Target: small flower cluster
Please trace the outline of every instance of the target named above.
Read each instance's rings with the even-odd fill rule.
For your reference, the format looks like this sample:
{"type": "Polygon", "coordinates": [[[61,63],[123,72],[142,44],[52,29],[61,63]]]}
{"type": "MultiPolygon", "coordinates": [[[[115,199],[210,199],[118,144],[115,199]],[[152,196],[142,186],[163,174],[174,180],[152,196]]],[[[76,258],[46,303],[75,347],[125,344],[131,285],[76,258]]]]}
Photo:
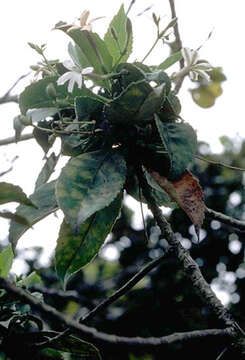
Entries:
{"type": "Polygon", "coordinates": [[[199,61],[199,56],[198,51],[187,48],[183,48],[181,51],[184,61],[185,59],[186,66],[189,70],[189,75],[191,80],[193,81],[197,81],[199,76],[204,79],[208,81],[209,81],[209,76],[207,72],[212,70],[212,67],[208,62],[204,61],[199,61]]]}

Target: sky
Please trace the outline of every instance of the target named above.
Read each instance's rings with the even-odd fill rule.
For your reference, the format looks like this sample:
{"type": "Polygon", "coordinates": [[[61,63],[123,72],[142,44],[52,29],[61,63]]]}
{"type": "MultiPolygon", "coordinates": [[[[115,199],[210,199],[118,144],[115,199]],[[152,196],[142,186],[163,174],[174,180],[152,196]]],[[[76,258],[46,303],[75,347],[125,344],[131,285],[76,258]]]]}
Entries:
{"type": "MultiPolygon", "coordinates": [[[[195,49],[204,43],[200,51],[200,57],[207,60],[214,66],[221,66],[228,80],[222,84],[223,93],[211,109],[203,109],[199,107],[192,101],[189,89],[195,86],[186,78],[179,95],[182,105],[182,117],[192,125],[197,132],[198,139],[208,142],[215,153],[223,150],[219,140],[220,136],[227,135],[234,138],[244,138],[244,114],[243,109],[244,97],[243,93],[245,44],[244,39],[244,15],[245,5],[244,0],[227,1],[215,0],[176,0],[176,9],[183,46],[195,49]],[[212,35],[210,39],[205,41],[212,30],[212,35]]],[[[111,19],[118,10],[122,2],[121,0],[92,0],[86,1],[72,0],[68,2],[57,0],[47,1],[10,0],[1,2],[0,9],[1,55],[0,78],[0,97],[4,94],[22,74],[27,74],[30,70],[29,66],[35,64],[39,59],[38,55],[28,46],[27,41],[39,44],[47,43],[47,58],[64,60],[68,59],[67,46],[69,40],[67,36],[59,31],[53,30],[55,23],[62,20],[71,23],[76,22],[83,10],[90,10],[92,17],[105,16],[94,24],[93,30],[103,36],[111,19]]],[[[3,180],[20,185],[27,194],[32,194],[35,180],[43,164],[43,154],[39,147],[32,140],[27,142],[0,148],[1,171],[5,170],[16,155],[20,156],[14,163],[14,169],[3,180]]],[[[137,0],[129,13],[133,24],[134,40],[134,47],[132,60],[141,60],[150,48],[155,38],[155,30],[151,15],[153,11],[162,18],[163,29],[170,19],[170,10],[168,0],[137,0]],[[140,16],[136,16],[149,6],[153,8],[140,16]]],[[[26,233],[20,243],[20,247],[27,247],[41,244],[50,250],[49,255],[45,254],[43,261],[47,260],[55,245],[53,239],[57,239],[58,225],[61,219],[53,216],[52,221],[45,220],[26,233]]],[[[0,112],[1,126],[0,139],[14,135],[12,121],[14,116],[19,113],[17,104],[0,105],[0,112]]],[[[157,64],[163,61],[169,51],[160,44],[148,59],[148,64],[157,64]]],[[[20,82],[14,91],[21,92],[30,81],[30,76],[20,82]]],[[[1,221],[2,234],[7,234],[8,225],[6,221],[1,221]]],[[[127,10],[131,0],[123,1],[127,10]]],[[[141,225],[141,221],[136,219],[135,226],[141,225]]],[[[133,207],[138,211],[138,205],[133,202],[133,207]]]]}

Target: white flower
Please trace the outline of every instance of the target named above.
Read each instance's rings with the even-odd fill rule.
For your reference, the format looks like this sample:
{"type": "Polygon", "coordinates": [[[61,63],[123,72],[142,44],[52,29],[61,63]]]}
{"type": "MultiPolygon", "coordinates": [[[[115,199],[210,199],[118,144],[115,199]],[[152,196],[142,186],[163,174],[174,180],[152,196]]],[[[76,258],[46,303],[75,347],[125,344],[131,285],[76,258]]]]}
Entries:
{"type": "Polygon", "coordinates": [[[68,92],[72,93],[75,83],[77,83],[78,88],[82,88],[83,75],[87,75],[92,73],[94,69],[93,67],[88,67],[83,69],[78,67],[70,60],[67,60],[63,62],[63,64],[69,71],[59,77],[57,81],[57,85],[64,85],[68,80],[68,92]]]}
{"type": "Polygon", "coordinates": [[[212,70],[212,66],[207,62],[202,61],[198,61],[199,56],[198,51],[187,48],[182,48],[181,52],[186,65],[185,68],[186,72],[188,72],[190,79],[194,81],[198,80],[198,76],[200,76],[204,79],[208,81],[209,81],[210,78],[207,72],[212,70]]]}
{"type": "Polygon", "coordinates": [[[79,18],[79,25],[73,24],[67,31],[68,33],[73,30],[79,29],[82,30],[86,30],[90,32],[92,31],[92,23],[104,17],[97,17],[92,19],[88,21],[88,19],[90,12],[87,10],[83,11],[83,12],[79,18]]]}

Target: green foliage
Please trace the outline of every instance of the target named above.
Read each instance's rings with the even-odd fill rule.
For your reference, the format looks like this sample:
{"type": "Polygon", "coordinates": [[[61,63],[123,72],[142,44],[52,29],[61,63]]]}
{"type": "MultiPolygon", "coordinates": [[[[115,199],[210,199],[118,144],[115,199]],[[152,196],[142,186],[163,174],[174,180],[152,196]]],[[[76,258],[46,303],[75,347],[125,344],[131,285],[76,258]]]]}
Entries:
{"type": "MultiPolygon", "coordinates": [[[[133,40],[132,25],[122,5],[110,23],[103,39],[97,34],[84,28],[82,21],[79,26],[62,22],[58,23],[55,28],[61,30],[72,39],[68,46],[68,52],[74,64],[59,63],[59,60],[48,61],[44,54],[45,46],[29,44],[42,57],[43,63],[38,63],[36,76],[41,76],[40,80],[32,82],[20,95],[20,108],[22,116],[17,125],[21,127],[18,131],[22,131],[24,125],[32,125],[34,137],[46,155],[51,149],[56,138],[61,138],[61,154],[72,157],[61,171],[57,182],[47,183],[55,168],[59,157],[52,153],[46,157],[46,161],[36,181],[35,193],[30,197],[39,209],[31,209],[24,203],[17,208],[16,214],[5,214],[5,218],[12,218],[10,229],[10,240],[14,249],[22,234],[34,224],[59,208],[63,211],[65,218],[60,231],[56,253],[56,267],[59,278],[66,283],[70,276],[80,269],[95,257],[109,232],[120,210],[121,196],[123,189],[139,200],[146,201],[139,190],[139,169],[144,167],[144,176],[158,205],[172,206],[172,200],[162,187],[151,176],[151,170],[167,178],[169,188],[172,181],[180,179],[193,160],[197,147],[196,133],[190,125],[180,121],[181,104],[174,90],[175,82],[182,73],[169,74],[164,71],[182,59],[182,51],[175,52],[166,58],[160,60],[158,65],[148,66],[143,62],[153,50],[158,42],[168,38],[168,30],[175,26],[177,19],[172,19],[164,29],[160,29],[160,18],[153,14],[153,20],[157,29],[157,38],[142,62],[127,63],[128,59],[131,54],[133,40]],[[68,80],[69,85],[57,85],[68,80]]],[[[224,81],[218,68],[210,74],[214,85],[224,81]]],[[[192,55],[193,65],[198,68],[197,52],[184,51],[192,55]]],[[[88,11],[81,16],[87,21],[88,11]]],[[[198,82],[202,86],[212,84],[204,84],[199,77],[198,82]]]]}
{"type": "Polygon", "coordinates": [[[14,255],[11,247],[8,247],[8,248],[1,252],[0,255],[0,277],[5,278],[7,278],[11,269],[14,258],[14,255]]]}
{"type": "Polygon", "coordinates": [[[84,222],[82,224],[77,234],[75,234],[67,223],[63,220],[60,230],[56,250],[56,268],[57,274],[63,283],[65,288],[68,280],[72,275],[90,262],[98,252],[104,242],[106,237],[109,233],[120,211],[122,203],[122,197],[121,194],[109,205],[95,213],[84,222]]]}
{"type": "Polygon", "coordinates": [[[15,221],[11,221],[10,225],[9,234],[9,240],[11,243],[14,250],[19,239],[30,227],[42,219],[58,209],[57,202],[55,196],[55,181],[51,182],[43,185],[38,188],[30,197],[31,201],[32,201],[36,204],[37,208],[32,208],[28,206],[24,205],[20,205],[16,210],[16,214],[22,216],[28,220],[29,225],[20,224],[15,221]]]}
{"type": "Polygon", "coordinates": [[[5,204],[11,202],[17,202],[28,206],[35,207],[33,203],[26,195],[20,187],[9,183],[4,182],[0,182],[0,204],[5,204]]]}
{"type": "Polygon", "coordinates": [[[188,166],[192,161],[197,150],[197,139],[196,134],[194,130],[189,124],[185,123],[162,123],[156,115],[155,121],[163,144],[168,153],[169,159],[170,157],[171,167],[170,172],[168,176],[169,179],[174,180],[179,179],[188,166]]]}
{"type": "Polygon", "coordinates": [[[132,27],[130,19],[125,14],[124,6],[122,5],[119,10],[119,12],[115,16],[111,22],[107,31],[104,38],[105,43],[113,58],[113,64],[114,66],[120,62],[121,63],[126,62],[132,50],[132,44],[133,40],[132,31],[132,27]]]}
{"type": "Polygon", "coordinates": [[[54,170],[59,158],[59,156],[56,156],[54,152],[47,158],[47,159],[44,165],[39,174],[35,184],[35,189],[37,189],[41,186],[47,183],[47,182],[54,171],[54,170]]]}
{"type": "Polygon", "coordinates": [[[109,205],[116,196],[121,190],[125,181],[126,169],[125,163],[122,156],[117,151],[98,151],[81,155],[71,159],[63,169],[57,182],[56,193],[59,205],[65,214],[66,220],[71,227],[73,231],[79,231],[81,224],[97,211],[109,205]]]}
{"type": "Polygon", "coordinates": [[[167,69],[171,66],[178,62],[182,59],[182,55],[180,51],[177,52],[171,55],[166,59],[159,65],[158,64],[158,69],[166,70],[167,69]]]}

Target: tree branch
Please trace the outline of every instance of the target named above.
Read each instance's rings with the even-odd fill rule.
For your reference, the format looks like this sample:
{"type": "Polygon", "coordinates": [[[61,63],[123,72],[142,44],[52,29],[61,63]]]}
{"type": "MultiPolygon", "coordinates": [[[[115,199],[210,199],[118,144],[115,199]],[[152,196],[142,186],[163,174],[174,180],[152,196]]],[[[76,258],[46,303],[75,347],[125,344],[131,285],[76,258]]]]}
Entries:
{"type": "Polygon", "coordinates": [[[221,303],[214,293],[209,285],[203,277],[199,268],[196,262],[192,258],[189,253],[181,244],[173,232],[170,225],[165,218],[162,213],[150,191],[147,181],[145,180],[141,167],[138,171],[138,176],[140,184],[142,188],[143,194],[147,202],[148,206],[152,213],[162,233],[162,236],[166,238],[167,241],[171,247],[182,266],[183,270],[186,275],[191,281],[193,285],[203,302],[212,309],[217,318],[223,322],[224,326],[236,326],[237,324],[226,309],[221,303]]]}
{"type": "Polygon", "coordinates": [[[230,327],[223,329],[216,329],[198,330],[181,333],[175,333],[167,336],[159,337],[142,338],[140,337],[126,337],[103,333],[98,331],[95,329],[79,323],[64,315],[52,307],[40,301],[38,298],[34,297],[21,288],[14,285],[2,278],[0,278],[0,288],[4,289],[9,293],[16,297],[23,302],[30,305],[32,309],[36,310],[41,313],[44,317],[53,321],[57,324],[57,321],[70,329],[75,334],[79,335],[84,340],[90,341],[99,346],[107,345],[118,350],[126,347],[131,349],[142,348],[149,350],[163,347],[170,344],[194,340],[204,338],[220,338],[228,342],[232,341],[234,334],[234,330],[230,327]]]}
{"type": "Polygon", "coordinates": [[[18,103],[18,95],[10,95],[11,92],[22,79],[29,75],[29,73],[24,75],[23,75],[19,77],[6,93],[1,97],[0,98],[0,104],[2,104],[10,102],[14,102],[18,103]]]}
{"type": "Polygon", "coordinates": [[[214,219],[219,221],[225,224],[233,227],[240,230],[241,231],[245,231],[245,222],[243,221],[238,220],[224,214],[213,210],[209,208],[206,208],[206,214],[213,218],[214,219]]]}
{"type": "MultiPolygon", "coordinates": [[[[16,143],[16,139],[15,136],[13,137],[11,137],[0,140],[0,146],[6,145],[14,143],[16,143]]],[[[27,140],[35,138],[33,137],[35,136],[31,133],[29,134],[27,134],[21,135],[19,139],[18,138],[18,142],[27,140]]]]}
{"type": "Polygon", "coordinates": [[[99,312],[103,310],[114,302],[122,296],[124,295],[134,286],[147,274],[153,269],[161,263],[162,263],[168,253],[168,249],[163,255],[156,259],[152,261],[144,267],[136,274],[124,285],[118,290],[115,292],[107,299],[101,303],[91,311],[83,317],[79,319],[79,323],[84,322],[89,320],[93,317],[99,312]]]}

